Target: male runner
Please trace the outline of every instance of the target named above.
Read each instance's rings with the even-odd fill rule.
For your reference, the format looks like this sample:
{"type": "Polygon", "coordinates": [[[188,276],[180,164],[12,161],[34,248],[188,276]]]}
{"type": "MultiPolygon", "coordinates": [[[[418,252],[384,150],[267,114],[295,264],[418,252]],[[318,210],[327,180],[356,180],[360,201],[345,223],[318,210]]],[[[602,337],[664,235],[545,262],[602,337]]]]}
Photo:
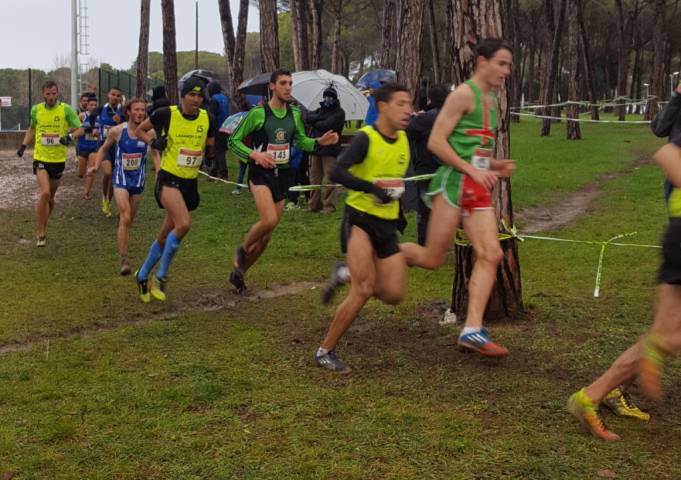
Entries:
{"type": "Polygon", "coordinates": [[[43,102],[32,107],[30,115],[30,125],[23,139],[22,145],[17,151],[17,156],[22,157],[29,143],[34,138],[33,171],[36,177],[38,186],[38,198],[36,207],[37,223],[37,247],[44,247],[46,243],[46,233],[47,223],[55,205],[55,197],[65,166],[67,155],[67,146],[76,138],[83,134],[78,116],[72,107],[58,100],[58,86],[53,80],[47,80],[42,87],[43,102]]]}
{"type": "Polygon", "coordinates": [[[146,259],[135,275],[141,301],[147,304],[150,300],[150,294],[159,301],[166,301],[166,291],[167,275],[171,260],[179,248],[182,239],[190,229],[191,223],[190,211],[197,209],[200,200],[197,185],[197,179],[203,156],[212,159],[214,155],[213,149],[215,132],[217,128],[214,120],[210,114],[200,107],[204,99],[203,84],[199,79],[193,77],[184,82],[181,92],[180,106],[163,107],[156,110],[149,119],[144,120],[135,132],[139,139],[162,153],[161,166],[156,181],[155,196],[159,207],[166,209],[166,216],[157,238],[152,244],[146,259]],[[160,259],[160,264],[154,275],[156,281],[148,285],[148,280],[152,270],[160,259]],[[153,130],[165,133],[155,140],[153,130]]]}
{"type": "MultiPolygon", "coordinates": [[[[97,170],[106,152],[117,145],[114,169],[114,196],[119,212],[118,245],[120,264],[119,274],[126,275],[132,273],[127,260],[128,248],[128,229],[134,220],[141,201],[145,183],[146,171],[147,144],[135,136],[135,131],[146,117],[146,104],[144,100],[139,98],[134,98],[125,105],[124,110],[127,121],[110,129],[106,139],[96,154],[96,164],[88,172],[97,170]]],[[[155,138],[153,129],[150,134],[155,138]]]]}
{"type": "Polygon", "coordinates": [[[638,376],[643,392],[653,399],[658,399],[662,396],[661,377],[665,357],[676,355],[681,349],[681,136],[677,136],[669,143],[656,152],[654,159],[664,172],[674,187],[671,193],[668,205],[670,219],[663,240],[663,259],[658,275],[657,303],[653,323],[647,333],[636,343],[619,356],[607,371],[591,384],[575,393],[569,398],[567,406],[569,412],[579,419],[595,437],[608,441],[620,440],[619,435],[606,429],[598,415],[598,405],[614,387],[631,382],[638,376]]]}
{"type": "Polygon", "coordinates": [[[76,145],[76,150],[78,161],[78,176],[81,178],[85,177],[84,199],[91,199],[91,191],[94,180],[94,174],[89,171],[95,164],[95,156],[100,145],[99,122],[97,115],[98,106],[96,96],[92,96],[87,99],[86,110],[79,115],[82,125],[85,134],[79,138],[76,145]]]}
{"type": "Polygon", "coordinates": [[[229,138],[229,147],[238,155],[242,162],[248,162],[249,174],[249,184],[259,215],[259,221],[252,226],[238,249],[233,259],[233,269],[228,278],[240,294],[246,289],[244,278],[245,273],[256,261],[264,251],[280,219],[284,208],[288,186],[288,177],[285,170],[290,168],[291,147],[294,142],[302,149],[311,153],[317,145],[330,145],[338,142],[338,135],[330,130],[316,140],[305,135],[299,109],[287,104],[291,99],[292,77],[288,70],[278,70],[272,73],[269,84],[271,99],[263,105],[252,109],[229,138]],[[253,143],[252,149],[244,144],[244,139],[251,134],[253,143]]]}
{"type": "Polygon", "coordinates": [[[86,92],[82,93],[79,99],[79,109],[78,113],[81,114],[87,111],[87,107],[90,96],[91,97],[96,95],[92,92],[86,92]]]}
{"type": "MultiPolygon", "coordinates": [[[[122,100],[122,92],[119,88],[114,86],[107,92],[107,103],[101,106],[98,113],[100,128],[100,141],[105,141],[109,130],[113,127],[121,123],[123,119],[122,100]]],[[[109,150],[105,152],[102,165],[102,202],[101,207],[102,211],[107,217],[111,216],[110,202],[113,196],[112,177],[113,167],[113,163],[115,159],[116,147],[112,146],[109,150]]]]}
{"type": "Polygon", "coordinates": [[[503,86],[506,79],[511,74],[512,56],[510,46],[501,39],[487,39],[481,41],[476,50],[476,68],[473,76],[449,94],[442,109],[435,122],[427,147],[442,163],[432,181],[428,194],[432,199],[432,209],[424,247],[410,242],[401,245],[408,265],[435,270],[443,263],[461,220],[475,252],[475,261],[469,285],[469,300],[466,322],[457,343],[487,356],[506,356],[508,349],[491,341],[487,328],[483,327],[483,316],[496,276],[497,267],[503,255],[498,238],[498,226],[491,193],[499,177],[511,176],[516,166],[513,160],[497,160],[492,157],[496,139],[497,117],[495,90],[503,86]]]}
{"type": "Polygon", "coordinates": [[[408,168],[410,157],[409,143],[404,130],[409,122],[412,111],[412,100],[407,88],[389,82],[380,87],[375,93],[378,115],[375,125],[362,128],[345,151],[341,153],[331,178],[335,182],[341,183],[350,190],[346,200],[346,213],[350,230],[347,248],[347,263],[350,271],[351,285],[349,294],[337,309],[325,338],[315,354],[316,364],[338,373],[346,373],[351,370],[337,357],[334,350],[341,337],[353,322],[366,302],[373,296],[388,304],[397,304],[403,299],[406,289],[406,262],[398,244],[397,233],[399,217],[399,197],[404,190],[403,178],[408,168]]]}

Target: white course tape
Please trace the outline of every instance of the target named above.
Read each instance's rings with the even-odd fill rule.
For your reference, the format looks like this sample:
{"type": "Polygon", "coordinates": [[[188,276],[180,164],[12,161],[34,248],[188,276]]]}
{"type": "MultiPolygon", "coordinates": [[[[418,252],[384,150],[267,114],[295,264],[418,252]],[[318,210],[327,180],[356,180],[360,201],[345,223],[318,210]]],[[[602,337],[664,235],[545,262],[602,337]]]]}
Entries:
{"type": "Polygon", "coordinates": [[[650,124],[650,121],[629,121],[607,120],[580,119],[570,119],[566,117],[559,117],[526,113],[514,112],[510,112],[510,116],[511,115],[522,117],[530,117],[543,119],[556,120],[577,122],[584,123],[598,123],[621,124],[650,124]]]}

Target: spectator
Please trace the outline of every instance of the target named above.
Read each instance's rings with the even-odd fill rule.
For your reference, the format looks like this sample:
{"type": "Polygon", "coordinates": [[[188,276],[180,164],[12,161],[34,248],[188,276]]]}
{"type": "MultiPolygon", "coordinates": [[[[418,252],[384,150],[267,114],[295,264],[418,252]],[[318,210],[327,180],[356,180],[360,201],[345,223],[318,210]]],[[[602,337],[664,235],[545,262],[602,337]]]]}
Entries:
{"type": "MultiPolygon", "coordinates": [[[[656,115],[651,124],[651,128],[654,134],[659,137],[669,137],[669,141],[681,134],[681,83],[678,84],[668,104],[656,115]]],[[[673,186],[669,180],[665,180],[665,197],[668,202],[673,188],[673,186]]]]}
{"type": "Polygon", "coordinates": [[[215,158],[210,166],[209,175],[226,179],[228,176],[228,170],[226,160],[227,142],[228,134],[219,130],[223,123],[229,115],[229,100],[218,81],[213,81],[208,84],[207,89],[210,99],[208,109],[209,111],[217,121],[217,129],[215,143],[215,158]]]}
{"type": "Polygon", "coordinates": [[[374,124],[377,118],[378,114],[375,100],[373,94],[376,89],[380,88],[381,85],[379,81],[372,81],[370,85],[369,96],[368,94],[367,98],[369,105],[366,116],[364,121],[365,125],[369,126],[374,124]]]}
{"type": "MultiPolygon", "coordinates": [[[[406,130],[407,136],[412,147],[412,163],[415,175],[430,174],[435,173],[441,162],[428,150],[427,144],[435,120],[449,92],[445,86],[439,85],[431,85],[428,91],[426,107],[423,112],[413,116],[406,130]]],[[[417,182],[417,237],[419,245],[425,245],[425,241],[430,211],[430,207],[424,200],[430,181],[417,182]]]]}
{"type": "MultiPolygon", "coordinates": [[[[341,108],[336,89],[330,86],[323,93],[323,99],[318,109],[307,114],[307,122],[311,128],[310,136],[316,138],[331,130],[338,134],[339,140],[337,144],[325,146],[317,146],[314,152],[310,156],[310,184],[331,184],[330,176],[335,164],[336,158],[341,151],[340,136],[343,130],[345,119],[345,111],[341,108]]],[[[328,187],[321,190],[313,190],[310,199],[310,211],[315,212],[333,213],[335,211],[336,193],[336,187],[328,187]]]]}

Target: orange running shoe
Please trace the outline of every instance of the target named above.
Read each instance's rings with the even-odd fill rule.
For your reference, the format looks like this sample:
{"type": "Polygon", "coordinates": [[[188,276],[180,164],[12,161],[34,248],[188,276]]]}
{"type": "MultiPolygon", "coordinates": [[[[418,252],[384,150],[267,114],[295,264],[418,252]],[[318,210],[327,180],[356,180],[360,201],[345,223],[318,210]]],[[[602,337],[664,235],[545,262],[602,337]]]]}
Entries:
{"type": "Polygon", "coordinates": [[[600,439],[608,442],[620,440],[620,436],[606,429],[598,413],[598,405],[585,393],[585,389],[581,389],[569,398],[567,404],[567,410],[574,416],[588,429],[591,434],[600,439]]]}

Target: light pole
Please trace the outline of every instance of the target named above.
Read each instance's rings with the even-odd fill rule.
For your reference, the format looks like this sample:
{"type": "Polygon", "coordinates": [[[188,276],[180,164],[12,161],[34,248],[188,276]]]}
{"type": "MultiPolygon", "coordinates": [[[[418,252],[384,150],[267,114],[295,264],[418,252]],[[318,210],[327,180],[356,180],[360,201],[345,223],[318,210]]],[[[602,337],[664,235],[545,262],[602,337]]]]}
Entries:
{"type": "Polygon", "coordinates": [[[648,83],[644,83],[643,85],[646,89],[646,100],[648,99],[649,95],[649,85],[648,83]]]}

